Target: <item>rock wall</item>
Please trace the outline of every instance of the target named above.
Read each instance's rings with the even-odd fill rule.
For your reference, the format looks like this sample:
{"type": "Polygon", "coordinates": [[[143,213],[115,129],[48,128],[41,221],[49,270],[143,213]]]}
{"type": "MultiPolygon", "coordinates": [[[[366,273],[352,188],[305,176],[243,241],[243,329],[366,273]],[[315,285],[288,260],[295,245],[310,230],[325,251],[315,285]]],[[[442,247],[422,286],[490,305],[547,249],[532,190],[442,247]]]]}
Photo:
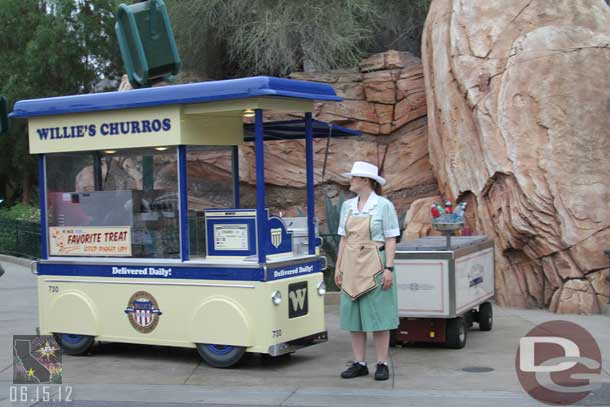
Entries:
{"type": "Polygon", "coordinates": [[[442,194],[445,198],[467,200],[476,215],[471,226],[495,238],[497,261],[497,301],[503,305],[525,307],[546,307],[561,313],[597,313],[610,296],[608,260],[602,252],[610,247],[610,72],[610,8],[601,0],[522,0],[516,1],[482,0],[433,0],[425,28],[422,53],[428,107],[430,160],[442,194]]]}

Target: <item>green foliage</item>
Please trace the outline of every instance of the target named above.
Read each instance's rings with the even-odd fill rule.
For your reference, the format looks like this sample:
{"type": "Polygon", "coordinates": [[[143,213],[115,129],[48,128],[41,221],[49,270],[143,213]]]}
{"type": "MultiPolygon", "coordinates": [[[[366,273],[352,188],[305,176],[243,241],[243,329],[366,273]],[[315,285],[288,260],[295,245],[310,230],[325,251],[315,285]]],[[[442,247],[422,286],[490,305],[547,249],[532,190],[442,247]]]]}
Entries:
{"type": "Polygon", "coordinates": [[[23,221],[34,222],[40,222],[40,209],[37,207],[25,204],[19,203],[10,207],[4,208],[0,208],[0,218],[3,219],[23,221]]]}
{"type": "Polygon", "coordinates": [[[35,222],[30,222],[26,221],[5,219],[0,216],[0,253],[23,257],[34,258],[40,257],[40,224],[35,222]]]}
{"type": "MultiPolygon", "coordinates": [[[[119,0],[2,0],[0,11],[0,42],[2,46],[2,57],[0,61],[0,94],[9,98],[9,111],[17,100],[83,93],[91,91],[95,82],[103,76],[115,76],[120,70],[120,58],[113,27],[114,21],[113,13],[118,5],[119,0]]],[[[35,157],[29,156],[26,124],[24,120],[12,121],[12,126],[7,135],[0,138],[0,194],[10,202],[18,201],[31,202],[34,196],[33,191],[37,175],[35,157]]]]}
{"type": "Polygon", "coordinates": [[[429,8],[432,0],[388,0],[378,2],[379,14],[383,22],[381,25],[383,29],[377,36],[378,47],[381,47],[375,51],[383,51],[387,49],[397,49],[403,51],[408,51],[419,56],[421,55],[421,45],[423,29],[429,8]]]}
{"type": "MultiPolygon", "coordinates": [[[[322,70],[355,65],[365,53],[374,48],[379,36],[400,40],[410,36],[420,40],[423,23],[431,0],[390,0],[381,2],[373,0],[339,0],[333,1],[311,0],[305,1],[275,0],[165,0],[172,19],[177,41],[186,70],[214,77],[240,76],[249,74],[286,75],[291,72],[301,70],[305,66],[318,70],[322,70]]],[[[402,41],[382,41],[383,45],[398,46],[402,41]]],[[[419,44],[414,47],[419,55],[419,44]]]]}

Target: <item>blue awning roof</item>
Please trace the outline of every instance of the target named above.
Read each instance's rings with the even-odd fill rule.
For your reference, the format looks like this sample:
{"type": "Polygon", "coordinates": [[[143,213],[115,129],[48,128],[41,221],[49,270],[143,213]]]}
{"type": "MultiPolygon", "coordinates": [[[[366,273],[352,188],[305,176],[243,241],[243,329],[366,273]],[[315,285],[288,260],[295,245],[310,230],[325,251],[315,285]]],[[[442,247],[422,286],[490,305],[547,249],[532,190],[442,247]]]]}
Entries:
{"type": "MultiPolygon", "coordinates": [[[[264,133],[266,141],[279,140],[293,140],[305,138],[305,123],[304,119],[296,119],[296,120],[269,122],[263,124],[264,133]]],[[[362,134],[360,131],[350,129],[337,125],[313,119],[312,122],[313,137],[317,138],[341,136],[358,136],[362,134]]],[[[254,124],[244,124],[244,142],[254,141],[255,130],[254,124]]]]}
{"type": "Polygon", "coordinates": [[[18,101],[15,105],[10,117],[18,118],[126,109],[179,104],[188,104],[258,97],[281,97],[310,100],[339,101],[343,99],[337,96],[332,86],[320,83],[261,76],[246,78],[167,86],[162,87],[138,89],[122,92],[109,92],[18,101]]]}

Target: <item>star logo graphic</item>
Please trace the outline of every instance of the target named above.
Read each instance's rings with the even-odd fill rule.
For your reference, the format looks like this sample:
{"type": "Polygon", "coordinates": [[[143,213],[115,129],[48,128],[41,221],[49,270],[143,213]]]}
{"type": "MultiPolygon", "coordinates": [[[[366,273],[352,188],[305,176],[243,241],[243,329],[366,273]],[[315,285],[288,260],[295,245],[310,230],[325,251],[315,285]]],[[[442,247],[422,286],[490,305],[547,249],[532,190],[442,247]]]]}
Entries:
{"type": "Polygon", "coordinates": [[[48,341],[46,341],[44,347],[43,347],[37,350],[41,357],[46,357],[48,361],[51,357],[56,357],[55,351],[59,350],[58,349],[50,345],[48,341]]]}

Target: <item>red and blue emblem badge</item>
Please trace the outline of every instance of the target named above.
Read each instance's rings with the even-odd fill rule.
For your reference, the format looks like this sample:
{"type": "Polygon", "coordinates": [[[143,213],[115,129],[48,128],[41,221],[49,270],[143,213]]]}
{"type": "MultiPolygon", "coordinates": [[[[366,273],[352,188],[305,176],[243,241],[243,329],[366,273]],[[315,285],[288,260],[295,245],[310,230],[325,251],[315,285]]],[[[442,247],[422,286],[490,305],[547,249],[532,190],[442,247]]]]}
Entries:
{"type": "Polygon", "coordinates": [[[142,333],[150,333],[155,329],[159,321],[159,317],[162,313],[159,308],[156,299],[149,293],[145,291],[138,291],[132,295],[124,312],[126,313],[133,328],[142,333]]]}

